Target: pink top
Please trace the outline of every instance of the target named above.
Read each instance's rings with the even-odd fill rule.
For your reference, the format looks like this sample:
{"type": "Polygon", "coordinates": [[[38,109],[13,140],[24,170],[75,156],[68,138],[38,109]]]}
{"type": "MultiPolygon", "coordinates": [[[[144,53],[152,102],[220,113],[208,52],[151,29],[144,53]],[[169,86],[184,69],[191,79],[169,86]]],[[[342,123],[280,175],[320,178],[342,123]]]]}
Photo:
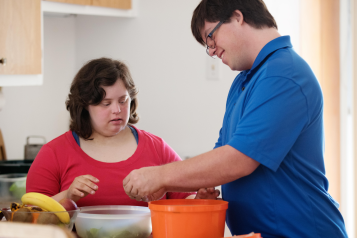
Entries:
{"type": "MultiPolygon", "coordinates": [[[[148,206],[147,202],[140,202],[130,199],[124,191],[122,181],[132,170],[144,167],[161,165],[181,160],[172,148],[164,142],[164,140],[146,131],[140,130],[135,127],[138,133],[139,141],[136,151],[131,157],[124,161],[113,163],[107,163],[98,161],[90,157],[79,147],[74,138],[71,131],[67,132],[51,141],[43,146],[33,162],[28,174],[26,188],[27,192],[38,192],[50,196],[54,196],[60,192],[68,189],[76,177],[89,174],[99,179],[97,184],[99,188],[94,195],[88,195],[77,202],[77,206],[114,205],[148,206]]],[[[170,192],[165,195],[163,199],[182,199],[194,193],[182,193],[170,192]]]]}

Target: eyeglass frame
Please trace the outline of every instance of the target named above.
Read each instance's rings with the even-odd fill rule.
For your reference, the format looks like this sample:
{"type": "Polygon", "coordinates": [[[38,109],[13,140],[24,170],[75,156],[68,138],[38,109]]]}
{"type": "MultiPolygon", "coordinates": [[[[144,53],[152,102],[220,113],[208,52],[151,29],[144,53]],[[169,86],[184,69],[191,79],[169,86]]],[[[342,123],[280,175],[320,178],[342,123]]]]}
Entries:
{"type": "Polygon", "coordinates": [[[209,53],[209,48],[214,49],[215,49],[216,45],[215,40],[213,40],[212,35],[213,37],[213,33],[226,21],[224,20],[225,21],[220,21],[211,32],[207,35],[206,39],[205,43],[206,41],[206,47],[207,45],[206,52],[210,57],[214,58],[218,57],[215,55],[211,56],[209,53]],[[210,48],[208,44],[207,43],[208,37],[211,38],[211,39],[214,43],[214,47],[212,48],[211,46],[210,48]]]}

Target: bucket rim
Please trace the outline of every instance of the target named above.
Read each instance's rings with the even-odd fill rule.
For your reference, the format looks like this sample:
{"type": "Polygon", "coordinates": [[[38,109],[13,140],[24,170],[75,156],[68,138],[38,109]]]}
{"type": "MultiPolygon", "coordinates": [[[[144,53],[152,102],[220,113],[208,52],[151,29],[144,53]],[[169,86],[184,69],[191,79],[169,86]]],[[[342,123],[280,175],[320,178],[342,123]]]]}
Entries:
{"type": "Polygon", "coordinates": [[[161,200],[149,202],[149,206],[148,206],[151,211],[176,212],[206,212],[226,210],[228,209],[228,201],[218,200],[193,199],[167,199],[165,200],[161,200]]]}

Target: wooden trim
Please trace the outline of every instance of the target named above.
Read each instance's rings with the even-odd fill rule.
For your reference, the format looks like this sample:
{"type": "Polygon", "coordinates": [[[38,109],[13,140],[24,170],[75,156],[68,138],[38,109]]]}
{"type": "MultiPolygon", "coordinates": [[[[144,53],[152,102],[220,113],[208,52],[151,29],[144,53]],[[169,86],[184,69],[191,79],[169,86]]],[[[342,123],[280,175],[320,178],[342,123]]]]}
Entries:
{"type": "Polygon", "coordinates": [[[329,181],[329,192],[333,198],[339,202],[341,201],[340,172],[340,72],[339,41],[339,0],[301,0],[301,56],[308,62],[318,79],[322,88],[324,99],[324,120],[325,142],[325,161],[326,175],[329,181]]]}
{"type": "Polygon", "coordinates": [[[131,9],[132,7],[131,0],[92,0],[92,4],[93,6],[106,7],[112,8],[125,9],[131,9]]]}
{"type": "MultiPolygon", "coordinates": [[[[352,11],[351,9],[352,21],[352,45],[354,46],[352,50],[354,52],[352,53],[353,61],[352,65],[353,71],[353,111],[353,126],[354,130],[353,135],[354,144],[353,148],[354,168],[354,198],[355,196],[354,205],[354,211],[355,229],[357,226],[357,199],[356,201],[357,195],[357,180],[356,182],[357,174],[357,160],[356,162],[357,154],[357,28],[356,30],[357,24],[357,5],[355,1],[351,1],[351,5],[352,11]]],[[[355,237],[357,237],[357,233],[355,230],[355,237]]]]}
{"type": "Polygon", "coordinates": [[[101,16],[122,17],[126,17],[130,18],[138,16],[138,0],[132,0],[132,9],[123,9],[104,7],[100,7],[88,5],[83,5],[63,3],[59,2],[47,1],[43,1],[41,6],[43,12],[53,13],[66,14],[73,14],[84,15],[101,16]]]}
{"type": "Polygon", "coordinates": [[[300,41],[301,45],[300,54],[306,61],[309,64],[317,78],[321,82],[321,35],[321,11],[320,6],[322,0],[302,0],[301,3],[301,34],[300,41]]]}
{"type": "Polygon", "coordinates": [[[7,160],[7,156],[6,153],[4,140],[2,135],[1,128],[0,131],[0,161],[3,160],[7,160]]]}
{"type": "Polygon", "coordinates": [[[91,5],[91,1],[93,0],[44,0],[47,1],[58,2],[71,4],[86,5],[91,5]]]}
{"type": "Polygon", "coordinates": [[[321,36],[321,54],[322,66],[321,75],[322,87],[324,95],[324,113],[325,135],[325,161],[327,177],[329,178],[330,194],[339,202],[341,201],[340,190],[340,166],[340,97],[340,42],[339,37],[340,33],[339,12],[339,0],[323,0],[321,3],[321,36]]]}
{"type": "Polygon", "coordinates": [[[122,9],[131,9],[132,7],[132,0],[44,0],[47,1],[58,2],[70,4],[87,5],[89,5],[101,7],[115,8],[122,9]]]}

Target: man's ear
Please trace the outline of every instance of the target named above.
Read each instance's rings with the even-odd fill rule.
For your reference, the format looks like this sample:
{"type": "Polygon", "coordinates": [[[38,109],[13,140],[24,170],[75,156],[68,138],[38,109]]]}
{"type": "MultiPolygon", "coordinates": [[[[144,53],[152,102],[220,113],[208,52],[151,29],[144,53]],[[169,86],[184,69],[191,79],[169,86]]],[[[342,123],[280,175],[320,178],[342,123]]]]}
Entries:
{"type": "Polygon", "coordinates": [[[244,17],[241,11],[239,10],[235,10],[232,15],[231,20],[234,21],[238,22],[239,24],[243,24],[244,20],[244,17]]]}

